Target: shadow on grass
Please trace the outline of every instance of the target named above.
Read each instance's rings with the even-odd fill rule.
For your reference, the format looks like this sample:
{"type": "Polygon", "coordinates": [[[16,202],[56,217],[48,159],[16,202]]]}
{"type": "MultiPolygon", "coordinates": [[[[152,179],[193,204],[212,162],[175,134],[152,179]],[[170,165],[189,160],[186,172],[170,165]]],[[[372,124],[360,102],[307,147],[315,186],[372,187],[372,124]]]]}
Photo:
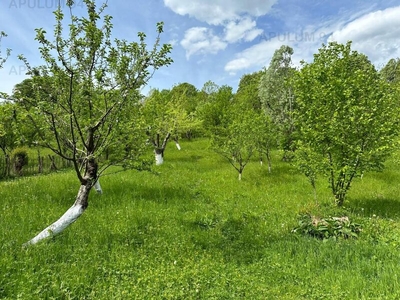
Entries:
{"type": "Polygon", "coordinates": [[[192,155],[187,154],[189,155],[178,156],[180,157],[176,156],[167,157],[166,159],[166,163],[171,162],[185,162],[194,163],[200,161],[198,160],[205,158],[201,155],[197,155],[191,154],[192,155]]]}
{"type": "Polygon", "coordinates": [[[373,199],[369,198],[363,198],[359,199],[354,199],[351,203],[351,209],[355,212],[361,215],[370,216],[375,215],[383,217],[392,218],[400,218],[400,201],[397,199],[377,198],[373,199]]]}
{"type": "Polygon", "coordinates": [[[215,253],[220,253],[226,261],[233,262],[237,264],[251,264],[255,263],[263,258],[270,244],[280,240],[283,236],[273,235],[260,224],[265,224],[264,216],[259,216],[243,214],[242,217],[233,217],[226,219],[220,218],[214,215],[200,218],[186,224],[191,229],[191,242],[198,248],[204,251],[215,253]]]}

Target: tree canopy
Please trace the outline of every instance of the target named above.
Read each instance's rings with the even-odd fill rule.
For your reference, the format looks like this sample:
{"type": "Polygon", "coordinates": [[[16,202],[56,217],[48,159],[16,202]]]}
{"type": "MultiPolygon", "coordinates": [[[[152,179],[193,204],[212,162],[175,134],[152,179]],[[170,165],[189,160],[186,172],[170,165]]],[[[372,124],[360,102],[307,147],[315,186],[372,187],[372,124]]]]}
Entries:
{"type": "Polygon", "coordinates": [[[303,160],[311,171],[322,173],[328,177],[331,188],[338,205],[342,205],[353,178],[368,170],[381,170],[385,160],[394,148],[398,130],[398,105],[389,85],[380,77],[377,71],[365,55],[352,50],[350,42],[345,45],[334,43],[325,44],[314,57],[314,61],[308,64],[304,62],[302,68],[297,74],[295,80],[295,88],[297,108],[295,116],[299,142],[299,153],[305,153],[313,159],[303,160]]]}

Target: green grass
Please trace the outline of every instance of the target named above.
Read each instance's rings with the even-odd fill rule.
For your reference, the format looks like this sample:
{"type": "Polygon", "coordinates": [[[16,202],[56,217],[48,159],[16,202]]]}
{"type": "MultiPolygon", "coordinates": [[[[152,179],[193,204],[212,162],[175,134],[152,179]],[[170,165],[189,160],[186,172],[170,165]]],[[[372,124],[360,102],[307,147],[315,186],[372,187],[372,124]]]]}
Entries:
{"type": "Polygon", "coordinates": [[[400,259],[400,193],[397,157],[388,162],[386,171],[382,173],[369,173],[354,182],[344,208],[339,210],[333,206],[333,200],[324,178],[318,181],[318,206],[314,201],[313,192],[306,178],[288,163],[280,162],[280,153],[274,153],[272,173],[268,173],[266,166],[260,166],[255,160],[245,169],[242,182],[237,181],[237,172],[218,155],[209,150],[207,140],[182,142],[182,150],[178,152],[172,142],[166,150],[164,165],[155,168],[158,173],[130,171],[102,177],[103,195],[91,194],[89,207],[83,216],[62,234],[30,248],[23,249],[22,244],[59,217],[73,202],[79,186],[72,171],[25,178],[0,183],[0,299],[400,299],[400,272],[398,266],[400,259]],[[297,215],[303,211],[323,216],[346,214],[353,220],[363,225],[363,232],[358,240],[323,241],[292,234],[291,230],[297,225],[297,215]]]}

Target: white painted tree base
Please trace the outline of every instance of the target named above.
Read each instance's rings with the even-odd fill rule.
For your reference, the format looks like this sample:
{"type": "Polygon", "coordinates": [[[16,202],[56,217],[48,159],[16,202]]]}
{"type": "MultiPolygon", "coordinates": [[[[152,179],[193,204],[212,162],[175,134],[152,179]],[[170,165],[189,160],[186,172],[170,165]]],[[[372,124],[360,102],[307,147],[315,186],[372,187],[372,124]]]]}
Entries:
{"type": "Polygon", "coordinates": [[[163,158],[162,154],[158,154],[156,153],[155,155],[156,165],[159,165],[163,164],[164,161],[163,158]]]}
{"type": "Polygon", "coordinates": [[[76,199],[74,203],[59,219],[43,230],[32,239],[22,246],[26,246],[33,245],[43,240],[60,233],[70,225],[76,221],[83,213],[86,209],[88,205],[88,199],[90,191],[92,187],[90,179],[80,186],[76,199]]]}
{"type": "Polygon", "coordinates": [[[79,218],[85,210],[80,204],[75,204],[67,210],[58,220],[43,230],[37,235],[32,239],[23,245],[24,246],[34,245],[40,241],[60,233],[79,218]]]}
{"type": "Polygon", "coordinates": [[[175,142],[176,146],[178,150],[181,150],[181,147],[179,143],[177,142],[175,142]]]}
{"type": "Polygon", "coordinates": [[[98,194],[102,194],[103,192],[103,191],[100,184],[99,179],[98,179],[94,185],[94,188],[98,194]]]}

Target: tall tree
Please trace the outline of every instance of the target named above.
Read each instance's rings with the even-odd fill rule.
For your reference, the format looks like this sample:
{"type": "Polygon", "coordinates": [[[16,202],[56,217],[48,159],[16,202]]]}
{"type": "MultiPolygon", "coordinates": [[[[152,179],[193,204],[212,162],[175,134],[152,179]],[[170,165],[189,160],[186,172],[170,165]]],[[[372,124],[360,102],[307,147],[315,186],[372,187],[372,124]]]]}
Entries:
{"type": "Polygon", "coordinates": [[[296,100],[298,107],[296,111],[296,125],[299,131],[300,151],[306,159],[302,159],[302,167],[306,174],[315,177],[315,173],[321,173],[327,176],[333,194],[338,205],[342,206],[347,193],[354,178],[368,170],[382,170],[384,161],[393,150],[398,132],[398,108],[389,84],[382,80],[377,71],[365,55],[351,50],[351,41],[345,45],[334,43],[325,44],[314,57],[314,61],[308,64],[304,63],[302,68],[296,76],[295,81],[296,100]]]}
{"type": "Polygon", "coordinates": [[[268,68],[264,71],[259,84],[259,95],[263,104],[263,107],[268,115],[270,116],[277,129],[278,144],[281,149],[285,151],[284,159],[289,159],[294,148],[294,129],[293,113],[295,106],[295,100],[291,79],[293,77],[295,70],[292,65],[291,57],[293,54],[293,48],[284,45],[275,51],[268,68]]]}
{"type": "Polygon", "coordinates": [[[80,187],[74,204],[57,221],[46,228],[26,244],[33,244],[54,234],[59,233],[76,220],[87,209],[89,193],[104,170],[113,164],[123,164],[129,166],[131,158],[125,146],[120,146],[120,151],[113,156],[111,161],[102,162],[99,158],[110,146],[118,147],[122,133],[132,132],[136,124],[120,122],[126,120],[125,113],[136,105],[140,98],[138,90],[147,83],[155,70],[172,62],[168,55],[172,47],[168,44],[160,45],[160,35],[163,31],[163,23],[157,23],[157,37],[152,47],[147,47],[145,33],[138,33],[138,42],[129,42],[125,40],[112,39],[112,17],[104,14],[106,3],[97,8],[95,0],[84,0],[87,12],[87,16],[78,16],[73,13],[74,1],[67,1],[66,5],[59,2],[58,8],[54,13],[56,22],[53,39],[49,39],[44,29],[36,29],[36,39],[40,44],[40,51],[44,64],[36,68],[31,67],[25,58],[20,57],[26,64],[32,76],[35,93],[33,98],[21,100],[21,104],[26,108],[30,120],[37,131],[41,140],[41,144],[63,158],[72,162],[80,187]],[[69,11],[70,20],[65,20],[64,7],[69,11]],[[67,31],[63,26],[69,22],[67,31]],[[47,96],[43,97],[43,89],[47,96]]]}
{"type": "Polygon", "coordinates": [[[214,134],[224,127],[226,119],[224,117],[227,113],[227,111],[231,105],[234,95],[232,91],[232,88],[226,85],[220,87],[214,83],[210,81],[205,84],[200,95],[203,97],[201,107],[200,105],[199,114],[205,131],[208,136],[214,134]]]}
{"type": "Polygon", "coordinates": [[[171,94],[177,107],[181,107],[184,111],[184,118],[182,121],[180,128],[181,135],[183,135],[187,138],[190,139],[197,133],[201,132],[201,121],[199,117],[200,97],[198,96],[199,92],[196,87],[191,84],[187,83],[181,83],[174,86],[171,90],[171,94]]]}
{"type": "Polygon", "coordinates": [[[260,97],[259,93],[260,79],[264,72],[260,71],[245,75],[240,79],[238,90],[235,96],[235,101],[240,102],[244,110],[252,110],[257,119],[258,131],[258,136],[256,146],[258,152],[260,156],[260,163],[263,164],[263,156],[267,157],[268,168],[271,172],[271,151],[272,147],[276,147],[276,131],[270,116],[263,108],[263,104],[260,97]]]}

